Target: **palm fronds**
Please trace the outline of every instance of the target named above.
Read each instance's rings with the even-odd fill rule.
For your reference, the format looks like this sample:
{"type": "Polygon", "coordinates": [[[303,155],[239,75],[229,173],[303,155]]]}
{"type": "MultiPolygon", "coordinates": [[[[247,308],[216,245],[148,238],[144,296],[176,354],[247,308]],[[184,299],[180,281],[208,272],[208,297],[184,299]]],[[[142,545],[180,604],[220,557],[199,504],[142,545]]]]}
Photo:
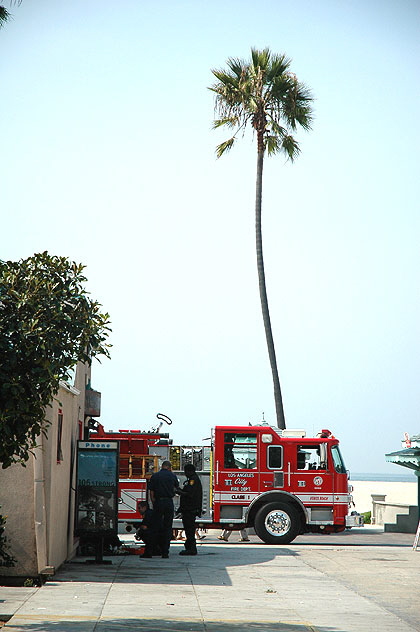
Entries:
{"type": "Polygon", "coordinates": [[[11,17],[11,15],[4,6],[0,6],[0,29],[11,17]]]}
{"type": "Polygon", "coordinates": [[[235,141],[235,137],[233,137],[220,144],[216,147],[216,154],[218,158],[220,157],[231,149],[235,141]]]}
{"type": "MultiPolygon", "coordinates": [[[[273,54],[269,48],[259,49],[251,48],[251,60],[247,61],[231,57],[227,61],[227,69],[214,69],[212,72],[217,81],[209,89],[215,92],[215,113],[219,116],[214,120],[213,129],[226,125],[232,128],[245,129],[250,121],[258,137],[259,148],[263,147],[270,156],[281,151],[292,161],[299,152],[298,142],[291,135],[299,126],[306,130],[310,129],[312,121],[312,94],[304,84],[298,81],[296,75],[289,70],[291,61],[285,54],[273,54]]],[[[234,138],[218,145],[216,152],[219,157],[232,147],[234,138]]]]}
{"type": "Polygon", "coordinates": [[[237,125],[238,125],[238,121],[237,117],[231,116],[233,117],[227,117],[220,119],[215,119],[213,123],[213,129],[216,129],[224,125],[226,125],[229,127],[233,127],[237,125]]]}

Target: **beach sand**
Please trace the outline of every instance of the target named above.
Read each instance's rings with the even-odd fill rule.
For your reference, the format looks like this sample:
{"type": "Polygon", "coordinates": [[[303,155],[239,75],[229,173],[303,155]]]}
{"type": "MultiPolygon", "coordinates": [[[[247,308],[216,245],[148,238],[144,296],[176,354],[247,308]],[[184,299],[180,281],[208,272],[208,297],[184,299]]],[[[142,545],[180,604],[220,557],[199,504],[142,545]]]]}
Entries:
{"type": "Polygon", "coordinates": [[[360,513],[372,511],[372,494],[380,494],[385,495],[385,502],[408,504],[409,505],[417,505],[417,481],[409,482],[381,481],[364,481],[350,480],[350,484],[354,487],[352,494],[355,505],[354,509],[360,513]]]}

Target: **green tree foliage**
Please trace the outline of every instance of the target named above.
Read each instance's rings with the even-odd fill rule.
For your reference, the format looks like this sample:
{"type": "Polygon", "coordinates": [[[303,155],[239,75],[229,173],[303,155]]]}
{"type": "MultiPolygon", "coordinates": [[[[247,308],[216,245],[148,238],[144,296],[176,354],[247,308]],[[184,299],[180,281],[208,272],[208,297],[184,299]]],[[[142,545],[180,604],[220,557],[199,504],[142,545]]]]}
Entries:
{"type": "Polygon", "coordinates": [[[281,152],[289,159],[293,161],[300,151],[298,143],[293,135],[298,125],[306,130],[310,129],[312,118],[311,103],[313,99],[310,92],[289,69],[292,61],[284,55],[273,54],[268,48],[261,50],[252,48],[250,61],[233,58],[227,59],[227,70],[211,70],[218,81],[209,88],[215,93],[215,109],[218,117],[214,122],[214,128],[225,127],[235,130],[233,136],[217,146],[216,153],[219,158],[233,147],[239,133],[244,133],[247,127],[251,127],[257,138],[257,172],[255,205],[256,249],[260,296],[264,325],[273,381],[277,421],[278,427],[285,428],[285,418],[267,297],[263,256],[261,223],[263,163],[265,153],[271,156],[281,152]]]}
{"type": "Polygon", "coordinates": [[[5,529],[6,520],[7,516],[0,515],[0,566],[6,567],[10,567],[15,565],[16,559],[10,554],[8,541],[4,533],[5,529]]]}
{"type": "Polygon", "coordinates": [[[84,266],[70,261],[67,257],[51,256],[46,252],[16,262],[0,260],[0,461],[3,469],[14,463],[27,461],[40,433],[46,431],[45,411],[58,391],[60,380],[68,380],[71,370],[79,360],[91,364],[92,358],[102,355],[109,357],[109,346],[106,342],[109,330],[109,315],[101,312],[99,303],[90,299],[84,285],[86,279],[83,273],[84,266]]]}

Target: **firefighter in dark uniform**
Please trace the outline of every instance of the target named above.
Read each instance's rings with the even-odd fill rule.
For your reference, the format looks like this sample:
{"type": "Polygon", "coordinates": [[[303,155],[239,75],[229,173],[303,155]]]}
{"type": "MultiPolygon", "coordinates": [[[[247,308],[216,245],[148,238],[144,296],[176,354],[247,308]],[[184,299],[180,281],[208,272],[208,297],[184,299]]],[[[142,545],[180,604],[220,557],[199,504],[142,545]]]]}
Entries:
{"type": "Polygon", "coordinates": [[[182,489],[179,489],[177,493],[180,495],[180,503],[179,512],[182,516],[182,520],[186,538],[184,546],[185,550],[181,551],[179,555],[197,555],[197,551],[195,535],[196,527],[195,522],[197,517],[201,516],[202,510],[202,486],[193,464],[189,463],[184,466],[184,472],[187,478],[182,489]]]}
{"type": "Polygon", "coordinates": [[[150,509],[146,501],[139,501],[137,504],[138,511],[143,519],[140,526],[137,530],[135,536],[135,540],[142,540],[145,544],[145,548],[144,553],[140,556],[145,558],[152,557],[153,553],[152,545],[153,547],[153,510],[150,509]]]}
{"type": "Polygon", "coordinates": [[[153,539],[152,550],[156,545],[160,546],[162,558],[168,558],[170,543],[172,536],[172,526],[174,514],[174,510],[173,499],[175,492],[179,487],[178,479],[172,471],[172,467],[170,461],[164,461],[161,466],[161,470],[152,475],[149,482],[149,486],[150,494],[153,505],[153,521],[152,525],[153,539]]]}

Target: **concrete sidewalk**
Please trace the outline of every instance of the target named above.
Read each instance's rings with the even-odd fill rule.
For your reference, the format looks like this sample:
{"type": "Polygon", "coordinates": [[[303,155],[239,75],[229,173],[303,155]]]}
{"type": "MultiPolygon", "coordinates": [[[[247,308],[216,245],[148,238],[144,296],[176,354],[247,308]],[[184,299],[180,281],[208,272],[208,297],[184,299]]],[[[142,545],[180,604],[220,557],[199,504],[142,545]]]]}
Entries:
{"type": "Polygon", "coordinates": [[[420,630],[420,551],[412,551],[413,535],[388,534],[372,529],[355,529],[335,536],[310,535],[298,537],[291,545],[280,547],[266,546],[253,536],[250,543],[239,543],[234,533],[228,543],[220,543],[213,532],[200,544],[198,557],[178,557],[183,544],[173,543],[169,559],[142,559],[137,555],[113,556],[110,566],[85,564],[85,558],[78,558],[63,566],[53,578],[40,588],[0,588],[0,619],[13,615],[3,628],[4,632],[116,632],[121,630],[151,632],[281,632],[411,632],[420,630]]]}

